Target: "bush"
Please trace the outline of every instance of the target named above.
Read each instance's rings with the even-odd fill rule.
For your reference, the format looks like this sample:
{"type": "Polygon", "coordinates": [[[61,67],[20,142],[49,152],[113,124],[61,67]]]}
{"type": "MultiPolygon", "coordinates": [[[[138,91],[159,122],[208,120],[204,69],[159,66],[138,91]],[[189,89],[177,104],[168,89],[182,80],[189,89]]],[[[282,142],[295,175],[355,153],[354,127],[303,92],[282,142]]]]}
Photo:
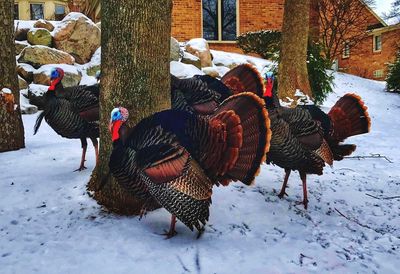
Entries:
{"type": "MultiPolygon", "coordinates": [[[[324,57],[321,53],[322,49],[320,45],[315,43],[310,43],[308,47],[307,66],[308,68],[309,80],[315,104],[321,104],[332,90],[332,88],[334,77],[328,70],[332,65],[329,59],[324,57]]],[[[246,53],[255,53],[266,59],[271,59],[279,62],[279,54],[281,38],[281,33],[278,31],[273,31],[265,30],[263,31],[246,33],[238,37],[238,46],[246,53]]],[[[275,67],[271,70],[277,75],[277,67],[275,67]]],[[[276,88],[278,83],[276,81],[274,88],[276,88]]],[[[275,82],[277,78],[275,77],[275,82]]]]}
{"type": "Polygon", "coordinates": [[[387,85],[387,91],[392,92],[400,93],[400,49],[397,54],[395,62],[393,64],[389,64],[388,68],[389,70],[388,75],[386,79],[387,85]]]}
{"type": "Polygon", "coordinates": [[[249,32],[241,35],[237,38],[238,46],[246,53],[254,53],[259,54],[262,58],[269,59],[273,59],[277,58],[277,54],[279,53],[281,37],[281,32],[277,31],[267,30],[256,32],[249,32]]]}

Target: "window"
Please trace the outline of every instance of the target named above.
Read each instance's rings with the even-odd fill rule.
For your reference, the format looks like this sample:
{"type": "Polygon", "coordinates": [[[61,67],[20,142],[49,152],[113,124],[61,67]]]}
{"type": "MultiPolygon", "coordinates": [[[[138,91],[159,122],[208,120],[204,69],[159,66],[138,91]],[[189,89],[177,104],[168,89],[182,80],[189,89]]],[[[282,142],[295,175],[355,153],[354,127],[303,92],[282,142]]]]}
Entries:
{"type": "Polygon", "coordinates": [[[235,41],[237,37],[237,0],[202,0],[203,22],[203,36],[206,40],[221,41],[235,41]]]}
{"type": "Polygon", "coordinates": [[[380,70],[375,70],[373,73],[374,78],[383,78],[384,76],[384,72],[381,68],[380,70]]]}
{"type": "Polygon", "coordinates": [[[18,20],[19,18],[19,6],[18,4],[14,4],[14,20],[18,20]]]}
{"type": "Polygon", "coordinates": [[[373,38],[373,51],[376,52],[380,52],[382,49],[382,36],[380,35],[375,35],[373,38]]]}
{"type": "Polygon", "coordinates": [[[43,4],[30,4],[31,21],[32,20],[44,19],[43,4]]]}
{"type": "Polygon", "coordinates": [[[59,21],[63,19],[65,15],[65,6],[61,5],[57,5],[56,3],[55,8],[55,20],[59,21]]]}
{"type": "Polygon", "coordinates": [[[350,46],[349,42],[345,42],[344,45],[342,58],[349,58],[350,56],[350,46]]]}

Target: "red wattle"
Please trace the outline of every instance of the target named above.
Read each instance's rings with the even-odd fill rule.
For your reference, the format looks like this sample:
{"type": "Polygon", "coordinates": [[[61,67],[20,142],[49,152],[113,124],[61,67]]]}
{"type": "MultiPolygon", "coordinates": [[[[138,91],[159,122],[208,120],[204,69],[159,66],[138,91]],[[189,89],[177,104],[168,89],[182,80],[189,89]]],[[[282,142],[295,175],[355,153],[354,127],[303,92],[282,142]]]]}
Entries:
{"type": "Polygon", "coordinates": [[[122,121],[120,120],[116,120],[118,121],[114,122],[112,129],[112,140],[113,142],[119,139],[120,135],[119,137],[119,130],[122,124],[122,121]]]}
{"type": "Polygon", "coordinates": [[[59,77],[58,79],[57,77],[56,79],[52,81],[50,87],[47,89],[50,91],[55,91],[56,86],[60,81],[59,77]]]}
{"type": "Polygon", "coordinates": [[[272,97],[273,83],[273,81],[269,80],[267,80],[267,82],[265,86],[264,97],[272,97]]]}

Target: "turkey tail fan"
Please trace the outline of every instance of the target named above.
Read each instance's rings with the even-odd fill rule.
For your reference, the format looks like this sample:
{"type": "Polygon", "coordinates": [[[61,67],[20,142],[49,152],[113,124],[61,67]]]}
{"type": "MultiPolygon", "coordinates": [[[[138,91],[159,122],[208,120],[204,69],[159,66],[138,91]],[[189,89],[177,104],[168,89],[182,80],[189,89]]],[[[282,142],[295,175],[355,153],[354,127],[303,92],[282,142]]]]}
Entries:
{"type": "Polygon", "coordinates": [[[44,117],[45,115],[43,110],[38,116],[34,127],[34,134],[35,136],[38,131],[44,117]]]}
{"type": "Polygon", "coordinates": [[[367,111],[367,108],[364,103],[358,95],[349,93],[340,98],[332,108],[328,114],[330,118],[333,123],[333,132],[330,134],[333,140],[338,143],[351,136],[367,133],[370,131],[371,124],[371,120],[367,111]]]}
{"type": "MultiPolygon", "coordinates": [[[[242,138],[238,151],[238,155],[232,154],[232,157],[237,158],[233,165],[227,170],[224,176],[223,185],[232,180],[238,180],[247,185],[251,185],[259,172],[260,166],[265,160],[266,154],[269,150],[271,137],[270,122],[268,114],[266,110],[264,101],[253,93],[245,92],[230,97],[221,104],[213,115],[213,117],[222,116],[220,115],[229,117],[229,115],[222,115],[223,113],[232,112],[240,119],[239,129],[233,121],[226,122],[227,128],[228,146],[234,146],[242,138]],[[233,137],[238,131],[242,133],[238,138],[233,137]]],[[[221,121],[225,117],[219,117],[221,121]]]]}
{"type": "Polygon", "coordinates": [[[256,94],[260,97],[264,96],[263,95],[264,89],[264,82],[261,76],[255,67],[249,64],[243,64],[234,68],[229,71],[222,77],[221,81],[235,94],[242,92],[251,92],[256,94]]]}
{"type": "Polygon", "coordinates": [[[221,96],[220,99],[222,101],[226,99],[230,96],[233,95],[232,91],[221,81],[211,76],[207,75],[195,75],[194,78],[198,79],[207,85],[208,88],[216,92],[221,96]]]}

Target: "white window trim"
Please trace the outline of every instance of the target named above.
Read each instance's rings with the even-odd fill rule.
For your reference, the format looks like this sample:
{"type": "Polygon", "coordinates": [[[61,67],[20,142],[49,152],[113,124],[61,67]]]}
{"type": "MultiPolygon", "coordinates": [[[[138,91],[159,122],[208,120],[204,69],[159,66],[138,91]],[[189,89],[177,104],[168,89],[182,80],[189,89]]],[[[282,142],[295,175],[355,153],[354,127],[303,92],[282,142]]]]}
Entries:
{"type": "MultiPolygon", "coordinates": [[[[234,44],[237,42],[233,40],[222,40],[222,22],[221,17],[222,8],[221,10],[222,0],[217,0],[218,2],[218,40],[207,40],[207,42],[212,43],[230,43],[234,44]]],[[[240,31],[240,27],[239,0],[236,0],[236,36],[239,36],[240,31]]],[[[203,28],[203,0],[201,0],[201,37],[204,37],[203,28]]]]}
{"type": "Polygon", "coordinates": [[[380,52],[382,51],[382,34],[377,34],[379,35],[373,35],[373,52],[380,52]],[[380,49],[377,50],[376,47],[376,37],[377,37],[380,36],[381,38],[380,37],[381,41],[381,44],[380,49]]]}
{"type": "Polygon", "coordinates": [[[351,50],[349,42],[344,42],[344,45],[342,55],[342,59],[346,59],[350,58],[351,52],[351,50]],[[349,50],[349,51],[348,55],[345,55],[346,49],[346,44],[348,44],[349,50]]]}

